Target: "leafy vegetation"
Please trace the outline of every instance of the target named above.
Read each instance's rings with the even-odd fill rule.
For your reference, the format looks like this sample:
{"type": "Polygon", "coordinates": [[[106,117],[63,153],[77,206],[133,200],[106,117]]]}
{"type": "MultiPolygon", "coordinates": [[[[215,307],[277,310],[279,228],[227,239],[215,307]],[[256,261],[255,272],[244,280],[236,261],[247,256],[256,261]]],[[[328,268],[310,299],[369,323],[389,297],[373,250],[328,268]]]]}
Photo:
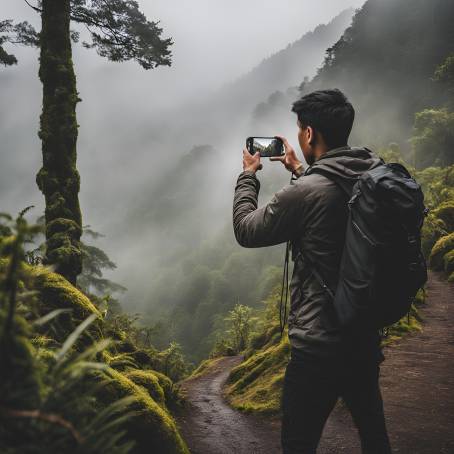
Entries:
{"type": "Polygon", "coordinates": [[[33,244],[33,237],[43,229],[40,225],[28,225],[24,218],[25,210],[15,220],[2,213],[0,244],[0,362],[2,366],[0,381],[3,391],[0,401],[0,451],[7,453],[57,452],[86,453],[112,453],[143,452],[150,449],[165,453],[179,454],[189,452],[177,429],[170,410],[182,403],[178,388],[162,370],[168,369],[168,353],[140,345],[113,320],[108,320],[88,297],[49,267],[27,262],[26,245],[33,244]]]}

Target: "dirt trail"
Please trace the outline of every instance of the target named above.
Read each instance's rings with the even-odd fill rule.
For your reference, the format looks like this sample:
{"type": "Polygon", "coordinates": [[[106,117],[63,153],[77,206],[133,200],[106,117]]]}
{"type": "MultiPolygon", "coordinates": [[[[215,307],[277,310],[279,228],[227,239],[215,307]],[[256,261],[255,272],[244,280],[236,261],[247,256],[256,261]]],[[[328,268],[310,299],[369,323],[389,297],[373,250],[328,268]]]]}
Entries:
{"type": "Polygon", "coordinates": [[[221,389],[231,369],[241,362],[243,358],[239,356],[223,358],[210,373],[184,382],[183,387],[190,405],[187,409],[178,419],[182,434],[189,446],[192,454],[226,454],[243,453],[251,454],[276,453],[280,451],[279,432],[280,428],[279,421],[269,421],[259,417],[243,414],[229,407],[224,401],[221,395],[221,389]]]}
{"type": "MultiPolygon", "coordinates": [[[[420,311],[424,319],[423,331],[409,334],[403,339],[386,348],[384,352],[386,359],[381,368],[381,383],[388,429],[394,453],[403,454],[454,454],[454,285],[446,283],[439,275],[431,273],[428,285],[428,304],[420,311]]],[[[221,395],[222,387],[232,367],[241,362],[241,356],[223,358],[210,374],[187,381],[183,383],[190,405],[178,418],[179,427],[193,454],[280,454],[280,420],[268,419],[243,414],[232,409],[224,402],[221,395]]],[[[360,454],[359,440],[350,415],[344,407],[337,405],[325,426],[318,454],[360,454]]]]}

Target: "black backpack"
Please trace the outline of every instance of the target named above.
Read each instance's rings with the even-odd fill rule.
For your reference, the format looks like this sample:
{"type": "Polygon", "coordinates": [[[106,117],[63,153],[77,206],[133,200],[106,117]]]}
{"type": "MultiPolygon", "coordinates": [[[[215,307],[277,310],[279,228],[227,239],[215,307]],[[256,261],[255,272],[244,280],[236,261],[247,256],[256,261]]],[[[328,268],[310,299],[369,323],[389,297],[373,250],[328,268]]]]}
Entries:
{"type": "Polygon", "coordinates": [[[390,325],[401,319],[410,309],[416,293],[427,282],[427,268],[425,259],[421,251],[421,229],[428,211],[424,205],[424,197],[420,186],[410,175],[403,165],[395,163],[386,164],[383,160],[380,165],[362,174],[350,190],[341,180],[315,166],[308,169],[308,173],[317,172],[336,182],[343,190],[348,192],[348,203],[349,213],[337,287],[334,291],[326,285],[315,264],[310,263],[313,273],[319,282],[331,296],[338,318],[340,328],[344,329],[359,324],[367,324],[379,329],[390,325]]]}

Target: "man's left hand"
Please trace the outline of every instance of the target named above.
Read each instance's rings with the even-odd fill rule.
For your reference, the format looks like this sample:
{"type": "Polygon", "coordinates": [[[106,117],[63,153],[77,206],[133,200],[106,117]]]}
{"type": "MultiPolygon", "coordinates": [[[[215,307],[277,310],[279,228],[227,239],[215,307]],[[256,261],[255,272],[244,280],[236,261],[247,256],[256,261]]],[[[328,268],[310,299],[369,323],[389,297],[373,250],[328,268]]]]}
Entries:
{"type": "Polygon", "coordinates": [[[292,146],[289,143],[285,137],[281,136],[275,136],[281,139],[284,145],[285,153],[283,156],[270,157],[270,161],[277,161],[282,162],[286,169],[291,172],[299,175],[304,172],[303,164],[297,157],[296,153],[292,146]]]}
{"type": "Polygon", "coordinates": [[[261,170],[263,166],[262,165],[260,161],[260,153],[256,153],[253,155],[246,149],[248,148],[244,148],[243,151],[243,171],[251,171],[255,173],[256,171],[261,170]]]}

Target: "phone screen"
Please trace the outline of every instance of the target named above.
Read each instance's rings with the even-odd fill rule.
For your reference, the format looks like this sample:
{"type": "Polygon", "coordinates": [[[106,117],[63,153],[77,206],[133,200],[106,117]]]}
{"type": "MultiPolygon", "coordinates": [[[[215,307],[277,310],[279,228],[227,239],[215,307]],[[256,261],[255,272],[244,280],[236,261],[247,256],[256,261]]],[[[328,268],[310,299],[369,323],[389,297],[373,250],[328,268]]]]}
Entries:
{"type": "Polygon", "coordinates": [[[281,139],[274,137],[249,137],[247,140],[247,148],[251,154],[260,153],[260,157],[267,157],[280,156],[284,154],[284,149],[283,144],[281,139]]]}

